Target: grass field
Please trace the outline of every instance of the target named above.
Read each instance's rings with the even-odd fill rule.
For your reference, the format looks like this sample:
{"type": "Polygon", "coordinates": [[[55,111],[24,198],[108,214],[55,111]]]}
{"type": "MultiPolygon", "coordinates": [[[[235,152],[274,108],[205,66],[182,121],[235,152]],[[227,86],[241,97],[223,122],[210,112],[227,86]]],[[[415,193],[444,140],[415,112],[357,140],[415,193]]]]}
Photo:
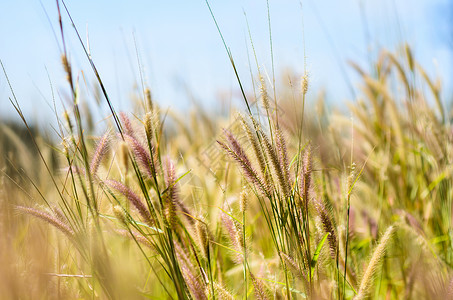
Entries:
{"type": "Polygon", "coordinates": [[[135,111],[118,112],[111,104],[99,76],[98,83],[110,108],[105,132],[99,133],[93,129],[89,110],[81,113],[78,83],[65,46],[61,56],[71,94],[72,105],[58,117],[57,140],[46,139],[29,124],[12,92],[11,102],[23,122],[21,126],[0,125],[0,299],[305,299],[453,299],[452,145],[453,133],[451,112],[443,99],[440,80],[429,76],[413,57],[409,45],[395,52],[382,51],[370,73],[356,64],[350,64],[359,76],[357,95],[345,113],[326,105],[322,93],[311,89],[309,75],[283,80],[284,92],[278,94],[260,69],[252,70],[256,85],[255,91],[243,91],[244,109],[232,110],[228,116],[213,114],[198,106],[189,114],[161,109],[146,86],[134,101],[135,111]]]}

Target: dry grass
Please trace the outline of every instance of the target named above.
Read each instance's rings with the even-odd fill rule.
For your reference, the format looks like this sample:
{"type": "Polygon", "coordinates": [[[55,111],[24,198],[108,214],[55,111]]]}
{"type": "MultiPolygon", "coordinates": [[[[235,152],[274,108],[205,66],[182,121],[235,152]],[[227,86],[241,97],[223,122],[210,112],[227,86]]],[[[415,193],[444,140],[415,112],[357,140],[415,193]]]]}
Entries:
{"type": "MultiPolygon", "coordinates": [[[[359,99],[350,105],[353,120],[341,113],[327,113],[320,97],[317,111],[304,111],[306,94],[311,92],[306,75],[300,78],[299,90],[288,87],[290,94],[298,93],[299,97],[280,97],[277,111],[262,75],[257,75],[261,93],[253,100],[245,98],[249,109],[229,123],[218,116],[195,112],[189,121],[172,114],[174,130],[166,130],[162,113],[147,89],[142,98],[144,111],[117,114],[112,106],[109,130],[99,138],[92,138],[86,130],[78,105],[79,101],[72,67],[66,52],[62,57],[73,102],[60,123],[61,144],[50,148],[33,132],[31,150],[8,127],[2,127],[1,169],[0,194],[0,293],[7,298],[91,298],[132,299],[137,298],[222,299],[257,298],[362,299],[366,297],[393,299],[439,298],[451,296],[453,259],[452,212],[452,122],[442,102],[440,84],[429,78],[406,46],[401,53],[383,52],[375,66],[376,73],[372,75],[354,65],[361,76],[362,91],[359,99]]],[[[19,103],[13,102],[22,118],[19,103]]]]}

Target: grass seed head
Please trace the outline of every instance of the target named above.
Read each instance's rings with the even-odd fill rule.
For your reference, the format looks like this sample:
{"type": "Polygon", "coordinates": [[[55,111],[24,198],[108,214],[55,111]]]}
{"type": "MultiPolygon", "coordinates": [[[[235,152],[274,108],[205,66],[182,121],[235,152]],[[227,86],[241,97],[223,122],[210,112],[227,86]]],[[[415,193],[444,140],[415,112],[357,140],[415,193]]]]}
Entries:
{"type": "Polygon", "coordinates": [[[113,212],[115,216],[120,222],[121,224],[126,225],[127,225],[127,218],[124,210],[121,206],[117,205],[113,206],[113,212]]]}
{"type": "Polygon", "coordinates": [[[151,142],[153,138],[153,122],[154,124],[153,117],[153,113],[151,112],[147,112],[145,115],[145,131],[148,142],[151,142]]]}
{"type": "Polygon", "coordinates": [[[309,84],[309,77],[307,73],[306,73],[302,76],[301,83],[301,87],[303,95],[307,95],[306,94],[308,90],[309,84]]]}
{"type": "Polygon", "coordinates": [[[200,220],[195,223],[195,227],[198,240],[200,249],[201,249],[202,253],[205,258],[208,258],[209,237],[208,233],[208,229],[206,223],[202,220],[204,219],[203,217],[199,217],[200,220]]]}
{"type": "Polygon", "coordinates": [[[248,204],[248,193],[245,186],[243,188],[240,194],[240,203],[239,201],[240,207],[240,211],[242,212],[246,212],[248,204]]]}
{"type": "Polygon", "coordinates": [[[74,231],[66,224],[63,221],[56,217],[46,212],[33,208],[20,206],[16,206],[16,209],[23,212],[36,217],[47,222],[55,227],[65,234],[67,236],[72,238],[74,235],[74,231]]]}
{"type": "Polygon", "coordinates": [[[94,176],[97,172],[99,168],[101,162],[107,153],[109,149],[109,137],[108,133],[105,133],[101,138],[97,144],[93,157],[90,164],[90,173],[94,176]]]}
{"type": "Polygon", "coordinates": [[[153,105],[152,97],[151,92],[149,88],[146,88],[145,91],[145,97],[146,105],[148,112],[152,112],[154,110],[153,105]]]}
{"type": "Polygon", "coordinates": [[[66,55],[63,54],[61,57],[61,61],[65,72],[67,77],[66,78],[68,82],[71,82],[72,70],[71,66],[68,60],[66,55]]]}
{"type": "Polygon", "coordinates": [[[215,282],[214,285],[214,289],[218,299],[223,300],[233,300],[235,299],[232,293],[225,288],[221,285],[219,283],[215,282]]]}
{"type": "Polygon", "coordinates": [[[267,89],[264,77],[261,75],[259,76],[260,82],[260,88],[261,98],[263,103],[264,109],[265,107],[266,112],[269,111],[270,106],[270,102],[268,92],[267,94],[267,89]]]}
{"type": "Polygon", "coordinates": [[[128,173],[129,163],[128,165],[129,157],[129,150],[128,145],[125,141],[121,141],[119,144],[119,159],[120,167],[123,168],[124,172],[124,174],[127,174],[128,173]]]}
{"type": "Polygon", "coordinates": [[[387,247],[395,230],[396,226],[390,226],[385,232],[376,248],[374,250],[367,268],[363,276],[358,293],[354,300],[359,300],[363,299],[367,296],[372,285],[373,280],[376,273],[379,265],[382,260],[387,249],[387,247]]]}

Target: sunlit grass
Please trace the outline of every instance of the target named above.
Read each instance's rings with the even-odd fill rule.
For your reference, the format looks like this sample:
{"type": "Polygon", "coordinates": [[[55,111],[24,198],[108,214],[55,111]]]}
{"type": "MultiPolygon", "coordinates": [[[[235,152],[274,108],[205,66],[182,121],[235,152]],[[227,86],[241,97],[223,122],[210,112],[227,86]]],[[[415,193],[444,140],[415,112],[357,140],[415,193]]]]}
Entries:
{"type": "MultiPolygon", "coordinates": [[[[30,128],[14,95],[11,101],[25,125],[26,138],[5,125],[1,126],[0,187],[0,291],[6,298],[213,299],[269,299],[273,298],[348,299],[446,299],[452,296],[452,140],[451,116],[444,105],[440,82],[431,78],[416,61],[407,45],[398,53],[382,52],[370,73],[353,63],[361,78],[359,95],[349,106],[349,113],[327,112],[323,97],[309,102],[307,94],[314,97],[317,92],[311,89],[308,75],[293,79],[276,101],[273,78],[268,82],[257,67],[255,78],[258,94],[248,98],[243,90],[246,111],[231,111],[229,119],[197,108],[188,116],[177,111],[162,111],[145,87],[135,111],[118,113],[109,101],[110,116],[106,133],[90,132],[86,125],[90,115],[81,114],[78,82],[68,56],[62,29],[62,60],[73,102],[58,120],[58,141],[46,141],[30,128]]],[[[109,99],[93,61],[86,52],[105,98],[109,99]]],[[[234,69],[234,60],[226,47],[234,69]]]]}

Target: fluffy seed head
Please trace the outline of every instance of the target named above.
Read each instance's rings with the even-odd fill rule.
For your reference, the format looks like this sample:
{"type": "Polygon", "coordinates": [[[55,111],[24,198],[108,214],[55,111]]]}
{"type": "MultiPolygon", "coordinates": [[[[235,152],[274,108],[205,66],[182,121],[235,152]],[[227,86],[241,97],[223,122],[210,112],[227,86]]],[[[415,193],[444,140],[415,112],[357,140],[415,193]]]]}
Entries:
{"type": "Polygon", "coordinates": [[[218,298],[222,300],[233,300],[235,299],[233,295],[226,289],[223,286],[216,282],[214,282],[214,289],[216,293],[218,298]]]}
{"type": "Polygon", "coordinates": [[[302,76],[301,85],[303,95],[305,95],[307,93],[309,84],[309,77],[307,73],[302,76]]]}
{"type": "Polygon", "coordinates": [[[96,149],[90,164],[90,173],[94,176],[97,172],[99,168],[101,162],[107,153],[109,148],[109,143],[108,132],[101,137],[96,147],[96,149]]]}
{"type": "Polygon", "coordinates": [[[206,300],[207,298],[205,293],[205,289],[203,288],[203,284],[199,279],[192,271],[187,268],[183,266],[182,265],[181,269],[183,276],[190,291],[194,299],[199,300],[206,300]]]}
{"type": "Polygon", "coordinates": [[[179,200],[179,192],[176,183],[176,177],[175,168],[173,162],[168,157],[165,161],[166,165],[165,182],[166,180],[167,189],[165,193],[163,198],[164,202],[164,213],[169,226],[173,227],[176,223],[176,212],[177,204],[179,200]]]}
{"type": "Polygon", "coordinates": [[[136,138],[135,133],[135,131],[129,118],[126,113],[122,112],[119,113],[124,132],[128,135],[132,137],[136,138]]]}
{"type": "Polygon", "coordinates": [[[204,257],[206,258],[209,256],[207,255],[208,251],[209,243],[207,226],[204,222],[200,220],[195,223],[195,227],[198,240],[200,248],[204,257]]]}
{"type": "Polygon", "coordinates": [[[276,175],[277,175],[277,179],[280,186],[282,192],[284,196],[288,198],[290,195],[290,190],[289,183],[285,178],[283,167],[280,163],[279,156],[278,158],[277,152],[273,145],[271,143],[267,135],[262,131],[261,130],[261,135],[263,138],[264,145],[266,149],[267,153],[270,158],[271,163],[276,175]]]}
{"type": "Polygon", "coordinates": [[[269,96],[268,96],[266,84],[263,76],[261,75],[259,76],[260,82],[260,90],[261,96],[263,103],[263,105],[266,111],[269,111],[269,106],[270,108],[269,101],[269,96]]]}
{"type": "Polygon", "coordinates": [[[248,194],[246,188],[247,187],[244,187],[240,194],[240,208],[241,212],[245,212],[247,210],[248,202],[248,194]]]}
{"type": "Polygon", "coordinates": [[[324,205],[319,201],[316,201],[315,204],[316,209],[320,217],[323,228],[326,233],[329,233],[328,239],[331,257],[334,258],[336,257],[337,241],[336,235],[334,227],[332,220],[334,218],[330,216],[328,211],[324,205]]]}
{"type": "Polygon", "coordinates": [[[146,136],[149,142],[151,142],[153,137],[153,116],[152,112],[147,112],[145,115],[145,128],[146,136]]]}
{"type": "Polygon", "coordinates": [[[268,188],[252,166],[245,152],[239,144],[232,135],[226,135],[232,145],[231,147],[220,141],[216,141],[230,156],[238,162],[244,173],[244,176],[252,183],[265,195],[270,195],[268,188]]]}
{"type": "Polygon", "coordinates": [[[116,218],[124,225],[128,224],[127,223],[127,219],[124,210],[121,206],[117,205],[116,204],[113,208],[113,212],[116,218]]]}
{"type": "Polygon", "coordinates": [[[382,237],[378,245],[375,249],[372,255],[371,259],[365,272],[362,279],[358,293],[354,300],[359,300],[364,299],[367,295],[371,286],[374,276],[382,259],[383,258],[388,244],[391,238],[393,233],[395,230],[395,226],[390,226],[382,237]]]}
{"type": "Polygon", "coordinates": [[[353,162],[351,166],[351,170],[350,174],[347,179],[347,186],[348,194],[350,193],[353,187],[354,182],[355,178],[355,170],[356,164],[354,163],[353,162]]]}
{"type": "Polygon", "coordinates": [[[125,172],[126,173],[127,173],[129,164],[128,166],[129,154],[128,156],[129,151],[127,143],[123,141],[121,141],[119,145],[119,154],[120,166],[124,168],[125,172]]]}
{"type": "Polygon", "coordinates": [[[151,215],[148,209],[137,194],[134,193],[130,188],[119,182],[115,180],[109,180],[105,181],[105,185],[106,184],[120,193],[126,197],[134,206],[138,211],[142,218],[146,221],[148,225],[152,225],[153,223],[151,215]]]}
{"type": "Polygon", "coordinates": [[[155,174],[155,168],[154,162],[151,158],[151,156],[144,146],[135,138],[134,137],[129,135],[124,135],[125,139],[131,148],[133,152],[135,157],[140,165],[142,169],[149,178],[153,178],[153,174],[155,174]]]}
{"type": "MultiPolygon", "coordinates": [[[[65,223],[66,221],[66,217],[64,213],[59,207],[55,206],[56,207],[52,207],[52,210],[55,216],[60,222],[65,223]]],[[[0,187],[1,189],[1,185],[0,187]]]]}
{"type": "Polygon", "coordinates": [[[69,237],[73,237],[74,235],[74,231],[66,224],[59,219],[46,212],[38,210],[38,209],[20,206],[16,206],[16,210],[17,209],[30,215],[32,215],[45,221],[57,228],[67,236],[69,237]]]}
{"type": "Polygon", "coordinates": [[[291,192],[290,172],[288,154],[287,150],[286,143],[283,133],[280,128],[276,128],[275,133],[276,131],[276,145],[280,163],[281,167],[287,187],[286,188],[291,192]]]}
{"type": "Polygon", "coordinates": [[[263,284],[262,280],[258,279],[250,272],[249,274],[253,285],[254,287],[254,291],[256,299],[261,300],[265,300],[270,299],[268,292],[265,287],[264,282],[263,284]]]}
{"type": "Polygon", "coordinates": [[[412,72],[414,71],[414,61],[413,57],[412,52],[408,44],[405,44],[405,52],[406,54],[409,67],[412,72]]]}
{"type": "Polygon", "coordinates": [[[222,211],[220,214],[221,220],[224,227],[233,247],[237,252],[237,254],[234,259],[237,263],[241,263],[243,262],[243,258],[241,253],[243,253],[243,244],[242,235],[241,235],[238,227],[230,216],[222,211]]]}
{"type": "Polygon", "coordinates": [[[72,70],[69,62],[66,55],[63,54],[61,57],[61,61],[65,72],[67,77],[66,79],[70,82],[71,82],[72,70]]]}
{"type": "Polygon", "coordinates": [[[153,110],[153,105],[151,92],[149,88],[146,88],[145,91],[145,99],[148,112],[152,112],[153,110]]]}
{"type": "Polygon", "coordinates": [[[309,145],[305,151],[303,158],[302,178],[301,179],[301,191],[303,199],[304,199],[305,205],[308,203],[308,197],[311,184],[312,163],[311,154],[311,149],[309,145]]]}
{"type": "MultiPolygon", "coordinates": [[[[254,133],[249,125],[241,115],[239,118],[242,124],[242,126],[252,147],[254,153],[257,161],[258,161],[262,175],[264,176],[265,184],[269,186],[270,182],[269,170],[267,170],[267,165],[266,160],[264,156],[258,141],[257,135],[254,133]]],[[[259,125],[253,117],[251,117],[251,119],[253,123],[254,128],[257,130],[259,129],[259,125]]]]}

